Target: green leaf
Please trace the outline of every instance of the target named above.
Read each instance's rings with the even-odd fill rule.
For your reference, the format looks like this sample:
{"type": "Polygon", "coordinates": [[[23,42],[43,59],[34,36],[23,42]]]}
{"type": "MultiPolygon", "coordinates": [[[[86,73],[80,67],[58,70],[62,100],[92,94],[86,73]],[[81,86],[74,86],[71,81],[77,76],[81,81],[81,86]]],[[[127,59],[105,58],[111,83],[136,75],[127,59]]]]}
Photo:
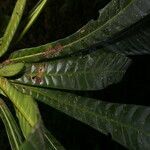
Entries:
{"type": "Polygon", "coordinates": [[[20,41],[33,24],[36,20],[37,18],[40,14],[47,2],[47,0],[40,0],[37,4],[31,11],[29,14],[29,16],[24,20],[23,25],[23,30],[21,32],[17,41],[20,41]]]}
{"type": "Polygon", "coordinates": [[[17,64],[13,64],[3,65],[5,66],[1,65],[0,66],[0,76],[7,77],[13,76],[16,75],[22,71],[24,67],[24,64],[22,63],[15,63],[17,64]]]}
{"type": "Polygon", "coordinates": [[[65,92],[63,92],[52,90],[45,89],[34,87],[27,86],[25,85],[15,84],[16,87],[20,90],[31,95],[36,99],[70,116],[86,124],[103,133],[107,135],[110,133],[113,139],[119,143],[123,145],[129,149],[140,150],[148,150],[150,146],[150,107],[141,106],[124,104],[111,103],[93,99],[79,96],[65,92]]]}
{"type": "Polygon", "coordinates": [[[123,1],[117,0],[112,0],[109,4],[100,11],[99,19],[95,21],[91,21],[86,25],[74,34],[64,39],[59,40],[55,42],[44,45],[37,47],[23,49],[13,53],[10,57],[11,60],[17,62],[21,61],[30,62],[36,62],[40,60],[42,60],[46,58],[51,58],[61,56],[69,55],[79,51],[90,47],[93,45],[98,44],[102,44],[106,41],[111,39],[117,34],[118,34],[123,31],[126,30],[132,25],[136,23],[142,19],[146,16],[148,16],[150,12],[150,4],[148,0],[121,0],[123,1]]]}
{"type": "Polygon", "coordinates": [[[54,88],[62,89],[77,90],[93,90],[102,89],[111,84],[116,83],[121,80],[127,69],[130,63],[130,60],[126,57],[122,55],[110,52],[105,51],[104,48],[102,52],[102,50],[91,53],[84,56],[71,57],[54,61],[50,61],[50,62],[27,64],[25,73],[22,77],[12,82],[18,82],[20,83],[33,85],[54,88]]]}
{"type": "Polygon", "coordinates": [[[13,103],[15,107],[17,116],[19,120],[20,126],[23,132],[24,136],[27,141],[25,145],[22,147],[31,146],[34,148],[36,147],[37,150],[47,150],[48,148],[55,149],[55,150],[61,148],[63,150],[63,146],[61,146],[59,142],[51,135],[51,133],[46,130],[43,125],[42,121],[40,117],[40,114],[36,104],[32,98],[31,96],[24,94],[18,90],[10,83],[4,78],[0,78],[0,87],[7,96],[13,103]]]}
{"type": "Polygon", "coordinates": [[[26,2],[26,0],[18,0],[16,4],[11,18],[8,25],[2,40],[2,43],[0,47],[0,57],[6,52],[15,33],[17,29],[19,23],[22,16],[23,12],[26,2]]]}
{"type": "Polygon", "coordinates": [[[0,77],[0,87],[5,94],[12,102],[13,103],[16,110],[16,113],[19,120],[20,126],[22,130],[25,137],[26,139],[29,136],[33,129],[40,120],[40,116],[37,105],[36,104],[31,96],[24,94],[20,92],[6,79],[2,77],[0,77]]]}
{"type": "Polygon", "coordinates": [[[32,149],[39,150],[64,150],[64,147],[52,136],[54,135],[51,135],[49,131],[43,128],[42,131],[43,129],[42,133],[40,128],[40,132],[39,129],[37,129],[35,130],[24,143],[21,147],[20,149],[25,150],[34,150],[32,149]],[[43,138],[41,140],[41,136],[42,134],[43,138]]]}
{"type": "Polygon", "coordinates": [[[115,39],[118,39],[111,42],[105,44],[106,48],[110,50],[111,51],[113,51],[126,54],[127,55],[137,55],[150,54],[150,22],[149,24],[150,19],[145,19],[145,21],[142,20],[142,21],[138,23],[138,25],[132,27],[131,29],[124,33],[119,35],[120,36],[115,39]]]}
{"type": "Polygon", "coordinates": [[[23,137],[20,129],[17,125],[14,118],[8,108],[5,104],[3,100],[1,98],[0,101],[0,116],[3,121],[4,124],[7,132],[8,137],[11,147],[12,150],[19,150],[19,148],[23,141],[23,137]]]}

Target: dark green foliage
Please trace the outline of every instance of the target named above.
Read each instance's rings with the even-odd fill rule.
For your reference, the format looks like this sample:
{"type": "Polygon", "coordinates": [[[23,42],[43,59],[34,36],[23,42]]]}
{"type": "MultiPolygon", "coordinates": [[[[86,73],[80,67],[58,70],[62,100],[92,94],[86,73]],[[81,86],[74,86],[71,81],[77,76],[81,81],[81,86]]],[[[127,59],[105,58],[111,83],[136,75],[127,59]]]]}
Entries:
{"type": "Polygon", "coordinates": [[[13,82],[25,83],[30,85],[34,85],[38,86],[39,85],[43,87],[47,87],[60,89],[77,90],[93,90],[102,89],[108,86],[113,83],[117,83],[123,76],[130,63],[130,60],[126,57],[118,54],[107,52],[107,50],[103,49],[86,55],[75,57],[71,57],[64,59],[60,59],[60,60],[43,63],[39,63],[27,64],[26,67],[26,74],[25,74],[20,78],[13,82]]]}
{"type": "Polygon", "coordinates": [[[55,108],[76,119],[89,125],[103,133],[106,134],[110,133],[112,136],[112,138],[130,149],[143,149],[147,150],[150,146],[150,132],[149,128],[150,124],[149,119],[150,109],[149,107],[145,107],[133,105],[119,104],[103,102],[98,100],[82,97],[68,93],[51,90],[42,89],[33,87],[18,85],[14,85],[20,90],[31,95],[36,99],[45,103],[55,108]]]}
{"type": "MultiPolygon", "coordinates": [[[[58,120],[56,110],[69,116],[73,121],[73,118],[89,126],[107,136],[110,135],[114,141],[129,149],[149,150],[150,144],[150,117],[149,119],[150,109],[144,102],[128,101],[121,97],[120,89],[115,89],[119,85],[118,83],[124,76],[130,64],[135,61],[134,57],[128,55],[137,55],[149,54],[149,26],[150,4],[149,0],[115,0],[109,1],[99,0],[79,1],[75,0],[53,1],[41,0],[35,5],[37,1],[27,2],[26,11],[22,18],[23,11],[27,0],[17,0],[15,7],[13,2],[14,9],[12,17],[10,17],[12,7],[5,15],[0,15],[0,19],[5,21],[0,26],[0,64],[0,98],[7,100],[11,99],[13,111],[16,115],[15,119],[4,102],[0,101],[0,116],[5,126],[9,140],[12,149],[41,149],[45,150],[50,149],[62,149],[69,148],[63,140],[65,135],[58,136],[59,131],[54,132],[54,127],[49,127],[53,115],[56,121],[58,120]],[[42,8],[44,11],[40,17],[41,20],[30,30],[31,27],[41,12],[42,8]],[[39,110],[38,105],[40,101],[53,108],[44,107],[39,110]],[[54,33],[49,40],[50,31],[54,33]],[[60,144],[55,138],[55,135],[60,140],[60,144]],[[60,36],[59,31],[65,31],[60,36]],[[111,91],[116,97],[110,95],[111,91]],[[16,116],[19,121],[15,122],[16,116]],[[39,113],[47,114],[43,116],[39,113]],[[54,36],[55,32],[59,33],[54,36]],[[97,13],[93,14],[94,10],[97,13]],[[26,38],[23,37],[26,33],[26,38]]],[[[100,149],[102,143],[88,148],[89,139],[85,145],[82,149],[100,149]]],[[[60,128],[66,125],[67,121],[63,120],[60,128]]],[[[80,146],[76,145],[70,149],[80,149],[80,146]]],[[[68,133],[70,128],[68,123],[68,133]]],[[[86,139],[85,136],[81,141],[86,139]]],[[[3,5],[0,6],[3,10],[3,5]]],[[[73,130],[76,130],[76,125],[73,130]]],[[[89,128],[87,132],[92,129],[89,128]]]]}

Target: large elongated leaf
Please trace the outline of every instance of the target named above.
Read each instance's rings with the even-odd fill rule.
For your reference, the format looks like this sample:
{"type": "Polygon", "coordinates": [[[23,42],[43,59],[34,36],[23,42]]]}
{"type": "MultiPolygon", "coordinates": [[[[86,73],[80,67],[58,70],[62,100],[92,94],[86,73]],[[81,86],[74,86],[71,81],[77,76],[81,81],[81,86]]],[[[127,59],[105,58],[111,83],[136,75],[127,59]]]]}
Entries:
{"type": "Polygon", "coordinates": [[[10,58],[13,61],[20,61],[33,62],[38,61],[42,59],[55,57],[57,56],[61,56],[68,55],[91,46],[91,45],[103,42],[110,39],[111,38],[118,33],[126,29],[146,16],[150,13],[150,2],[147,0],[112,0],[105,8],[100,11],[100,15],[97,21],[91,21],[81,29],[74,34],[66,38],[52,43],[37,47],[24,49],[19,51],[12,54],[10,58]]]}
{"type": "Polygon", "coordinates": [[[31,96],[27,95],[24,94],[20,92],[10,83],[9,83],[7,79],[0,77],[0,87],[6,95],[13,103],[15,107],[21,128],[25,137],[27,138],[29,136],[33,129],[40,120],[40,115],[37,106],[31,96]]]}
{"type": "Polygon", "coordinates": [[[77,90],[93,90],[102,89],[111,84],[120,81],[129,65],[130,60],[126,57],[122,55],[110,52],[104,51],[106,50],[97,51],[87,55],[83,56],[76,57],[57,60],[46,63],[39,63],[27,64],[26,67],[26,73],[20,78],[13,82],[17,82],[25,84],[30,84],[38,86],[42,86],[46,87],[62,89],[77,90]]]}
{"type": "Polygon", "coordinates": [[[14,118],[13,117],[7,106],[5,105],[4,101],[0,99],[0,116],[2,119],[6,129],[9,140],[12,150],[19,150],[19,148],[21,145],[23,141],[23,137],[21,131],[17,125],[14,118]]]}
{"type": "Polygon", "coordinates": [[[2,43],[0,47],[0,57],[6,52],[15,33],[17,29],[19,23],[22,16],[23,11],[26,3],[26,0],[18,0],[16,4],[11,18],[6,30],[2,40],[2,43]]]}
{"type": "Polygon", "coordinates": [[[139,150],[148,150],[150,146],[150,107],[123,104],[111,103],[101,101],[89,98],[83,97],[68,93],[58,91],[50,90],[39,88],[16,84],[15,86],[22,91],[31,95],[38,100],[39,100],[64,113],[88,125],[105,134],[106,134],[110,133],[113,139],[115,140],[126,147],[130,149],[139,150]]]}

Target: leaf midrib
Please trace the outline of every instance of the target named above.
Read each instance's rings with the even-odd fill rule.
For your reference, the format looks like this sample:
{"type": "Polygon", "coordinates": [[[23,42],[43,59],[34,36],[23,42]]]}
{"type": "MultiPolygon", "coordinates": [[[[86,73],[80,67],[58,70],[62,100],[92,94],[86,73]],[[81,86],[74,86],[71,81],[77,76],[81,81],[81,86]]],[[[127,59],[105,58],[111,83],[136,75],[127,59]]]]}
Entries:
{"type": "MultiPolygon", "coordinates": [[[[135,0],[131,1],[133,0],[130,1],[132,2],[128,3],[129,4],[117,13],[117,14],[107,21],[102,25],[95,30],[86,35],[79,39],[74,41],[73,42],[63,46],[63,48],[69,47],[71,45],[77,43],[82,40],[88,37],[92,34],[93,34],[101,28],[102,28],[112,20],[117,17],[118,17],[118,15],[123,13],[125,9],[126,10],[130,5],[130,4],[134,3],[135,0]]],[[[41,55],[46,51],[38,53],[37,54],[33,54],[26,56],[14,58],[10,59],[10,60],[14,61],[23,59],[28,58],[34,57],[37,56],[41,55]]]]}
{"type": "MultiPolygon", "coordinates": [[[[99,116],[98,114],[98,118],[99,117],[102,119],[108,121],[106,122],[111,122],[109,121],[116,123],[114,124],[119,124],[119,125],[124,127],[124,128],[128,127],[126,128],[130,128],[136,131],[137,132],[139,132],[140,130],[140,132],[145,134],[146,136],[150,136],[150,133],[145,132],[139,128],[135,127],[132,126],[128,124],[124,124],[120,122],[117,120],[117,121],[108,117],[104,116],[105,115],[99,116]]],[[[44,96],[42,97],[46,97],[52,100],[55,100],[58,104],[58,100],[56,98],[52,98],[46,93],[42,92],[38,90],[37,90],[31,86],[21,85],[22,84],[13,83],[20,86],[22,86],[28,89],[32,89],[32,91],[34,91],[36,93],[40,93],[40,94],[44,96]]],[[[87,113],[91,114],[95,116],[95,115],[96,114],[91,111],[87,111],[89,109],[85,109],[89,107],[86,106],[85,108],[85,105],[83,110],[83,107],[79,109],[82,110],[80,111],[86,110],[87,113]]],[[[64,104],[66,104],[66,103],[63,102],[65,101],[61,101],[62,106],[64,104]]],[[[72,106],[71,107],[73,106],[69,103],[67,103],[67,107],[68,106],[72,106]]],[[[46,101],[48,101],[47,99],[46,101]]]]}

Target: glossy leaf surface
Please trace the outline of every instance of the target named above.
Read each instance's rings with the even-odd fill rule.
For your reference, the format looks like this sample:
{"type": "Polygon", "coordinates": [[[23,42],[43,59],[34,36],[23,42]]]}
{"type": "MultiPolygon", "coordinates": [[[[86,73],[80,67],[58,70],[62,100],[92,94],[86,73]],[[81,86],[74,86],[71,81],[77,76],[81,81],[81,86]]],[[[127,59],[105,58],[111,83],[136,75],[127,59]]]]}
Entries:
{"type": "Polygon", "coordinates": [[[100,50],[89,54],[77,57],[71,57],[64,59],[53,61],[47,63],[43,63],[27,64],[25,74],[20,78],[12,82],[18,82],[20,83],[33,85],[54,88],[62,89],[75,90],[96,90],[105,88],[107,86],[113,84],[111,83],[116,83],[121,80],[127,69],[130,63],[130,60],[126,57],[122,55],[110,52],[100,50]]]}
{"type": "Polygon", "coordinates": [[[23,92],[31,95],[38,100],[43,102],[52,107],[88,125],[105,134],[111,134],[112,138],[121,144],[130,149],[138,150],[148,150],[150,146],[150,109],[149,107],[133,105],[124,104],[110,103],[102,101],[89,98],[83,97],[68,93],[52,90],[50,90],[39,88],[16,84],[15,86],[23,92]]]}

